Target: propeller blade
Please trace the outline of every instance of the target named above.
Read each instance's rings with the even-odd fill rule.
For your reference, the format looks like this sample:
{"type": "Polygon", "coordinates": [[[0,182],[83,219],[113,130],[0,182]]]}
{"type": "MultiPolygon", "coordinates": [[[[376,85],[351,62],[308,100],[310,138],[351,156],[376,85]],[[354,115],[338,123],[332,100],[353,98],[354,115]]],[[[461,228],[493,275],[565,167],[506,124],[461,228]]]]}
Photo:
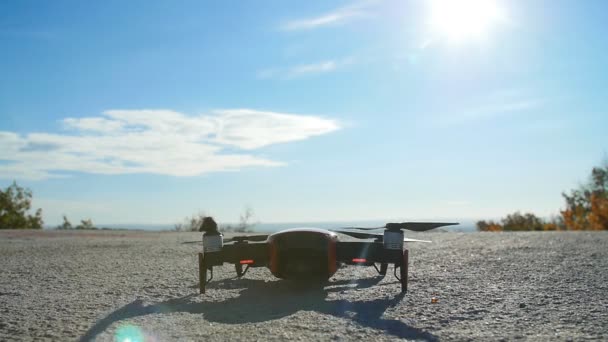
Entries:
{"type": "Polygon", "coordinates": [[[186,241],[181,243],[184,244],[192,244],[196,243],[198,244],[202,244],[202,240],[197,240],[195,241],[186,241]]]}
{"type": "Polygon", "coordinates": [[[225,239],[222,241],[227,242],[235,242],[250,241],[254,242],[261,241],[266,241],[269,235],[267,234],[265,235],[257,235],[241,236],[237,236],[230,238],[225,239]]]}
{"type": "Polygon", "coordinates": [[[386,227],[339,227],[339,229],[348,229],[365,230],[374,230],[383,229],[386,227]]]}
{"type": "Polygon", "coordinates": [[[385,228],[390,230],[395,229],[395,230],[400,229],[405,229],[419,232],[426,231],[440,227],[453,225],[457,225],[460,223],[453,223],[431,222],[405,222],[401,223],[387,223],[385,228]]]}
{"type": "Polygon", "coordinates": [[[332,231],[347,235],[355,238],[362,239],[378,238],[382,238],[383,236],[382,234],[378,234],[359,232],[349,231],[333,230],[332,231]]]}
{"type": "MultiPolygon", "coordinates": [[[[332,231],[347,235],[353,237],[361,239],[367,239],[374,238],[382,240],[383,238],[383,234],[366,233],[362,232],[344,231],[336,230],[332,230],[332,231]]],[[[427,240],[423,240],[407,238],[404,238],[403,241],[406,242],[416,242],[431,243],[431,241],[427,240]]]]}
{"type": "Polygon", "coordinates": [[[405,222],[401,223],[388,223],[383,227],[344,227],[340,229],[372,230],[383,229],[396,230],[405,229],[420,232],[429,230],[444,226],[457,225],[460,223],[452,223],[430,222],[405,222]]]}
{"type": "Polygon", "coordinates": [[[412,239],[408,238],[404,238],[403,242],[418,242],[431,243],[431,241],[427,240],[412,239]]]}

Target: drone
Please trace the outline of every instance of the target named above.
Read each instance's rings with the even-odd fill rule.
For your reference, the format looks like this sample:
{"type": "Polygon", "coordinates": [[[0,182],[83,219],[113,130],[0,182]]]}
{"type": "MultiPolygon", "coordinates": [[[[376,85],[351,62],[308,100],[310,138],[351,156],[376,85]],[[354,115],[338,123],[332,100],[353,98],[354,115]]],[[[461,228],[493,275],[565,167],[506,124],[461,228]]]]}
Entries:
{"type": "Polygon", "coordinates": [[[224,239],[222,234],[217,230],[217,225],[203,232],[203,251],[198,254],[199,278],[199,289],[201,294],[205,293],[206,286],[213,278],[213,266],[221,266],[225,263],[234,264],[237,277],[242,278],[250,268],[267,267],[276,278],[299,281],[317,280],[321,282],[326,281],[336,273],[338,269],[346,265],[374,267],[381,276],[386,276],[389,264],[394,264],[394,276],[400,281],[402,294],[408,291],[408,276],[409,252],[405,246],[405,242],[431,242],[424,240],[405,238],[403,230],[420,232],[459,223],[421,222],[404,222],[402,223],[388,223],[382,227],[369,228],[363,227],[345,227],[334,230],[315,228],[293,228],[280,231],[272,234],[240,236],[224,239]],[[342,234],[358,239],[364,239],[369,241],[341,241],[338,234],[342,234]],[[383,233],[367,232],[383,228],[383,233]]]}

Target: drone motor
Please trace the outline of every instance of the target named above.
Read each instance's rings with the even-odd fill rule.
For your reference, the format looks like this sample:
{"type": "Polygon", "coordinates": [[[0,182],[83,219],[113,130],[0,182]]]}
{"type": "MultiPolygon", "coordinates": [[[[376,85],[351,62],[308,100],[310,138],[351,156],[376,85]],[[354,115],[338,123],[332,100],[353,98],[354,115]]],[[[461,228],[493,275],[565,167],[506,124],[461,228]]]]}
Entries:
{"type": "Polygon", "coordinates": [[[383,237],[383,244],[385,249],[390,250],[403,250],[404,233],[400,230],[394,231],[389,230],[385,230],[383,237]]]}
{"type": "Polygon", "coordinates": [[[214,234],[210,235],[209,233],[205,233],[203,236],[203,249],[205,253],[214,252],[220,252],[223,246],[223,238],[222,234],[214,234]]]}

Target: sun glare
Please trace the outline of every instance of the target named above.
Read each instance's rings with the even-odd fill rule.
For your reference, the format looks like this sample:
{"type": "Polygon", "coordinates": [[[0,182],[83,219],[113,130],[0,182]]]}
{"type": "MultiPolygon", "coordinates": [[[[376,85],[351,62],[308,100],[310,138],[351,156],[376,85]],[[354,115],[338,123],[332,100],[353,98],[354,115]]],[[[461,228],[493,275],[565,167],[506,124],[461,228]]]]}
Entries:
{"type": "Polygon", "coordinates": [[[494,26],[505,19],[505,9],[495,0],[432,0],[430,3],[430,25],[434,35],[438,36],[452,42],[460,42],[470,40],[477,40],[487,38],[487,35],[494,26]]]}

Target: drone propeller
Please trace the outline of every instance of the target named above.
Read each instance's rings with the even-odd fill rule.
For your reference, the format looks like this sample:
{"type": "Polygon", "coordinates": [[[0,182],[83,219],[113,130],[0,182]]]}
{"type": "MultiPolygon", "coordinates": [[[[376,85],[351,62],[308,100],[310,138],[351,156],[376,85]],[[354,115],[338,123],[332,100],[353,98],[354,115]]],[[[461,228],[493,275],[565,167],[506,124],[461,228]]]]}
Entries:
{"type": "Polygon", "coordinates": [[[401,223],[388,223],[383,227],[366,228],[362,227],[343,227],[346,229],[369,230],[385,229],[390,230],[400,230],[405,229],[419,232],[426,231],[440,227],[453,225],[457,225],[460,223],[452,223],[430,222],[405,222],[401,223]]]}
{"type": "Polygon", "coordinates": [[[427,240],[412,239],[410,238],[404,238],[403,241],[406,242],[417,242],[430,243],[433,241],[427,240]]]}
{"type": "MultiPolygon", "coordinates": [[[[344,231],[336,230],[332,230],[332,231],[344,234],[353,237],[360,239],[368,239],[373,238],[377,239],[381,241],[383,239],[383,235],[381,234],[367,233],[360,232],[344,231]]],[[[414,239],[408,238],[404,238],[403,241],[406,242],[420,242],[431,243],[431,241],[425,240],[414,239]]]]}
{"type": "Polygon", "coordinates": [[[266,241],[269,235],[267,234],[265,235],[257,235],[241,236],[237,236],[222,240],[225,242],[239,242],[250,241],[255,242],[262,241],[266,241]]]}
{"type": "Polygon", "coordinates": [[[332,230],[332,231],[347,235],[356,238],[362,239],[379,238],[381,239],[384,236],[381,234],[370,233],[360,232],[348,231],[336,230],[332,230]]]}

